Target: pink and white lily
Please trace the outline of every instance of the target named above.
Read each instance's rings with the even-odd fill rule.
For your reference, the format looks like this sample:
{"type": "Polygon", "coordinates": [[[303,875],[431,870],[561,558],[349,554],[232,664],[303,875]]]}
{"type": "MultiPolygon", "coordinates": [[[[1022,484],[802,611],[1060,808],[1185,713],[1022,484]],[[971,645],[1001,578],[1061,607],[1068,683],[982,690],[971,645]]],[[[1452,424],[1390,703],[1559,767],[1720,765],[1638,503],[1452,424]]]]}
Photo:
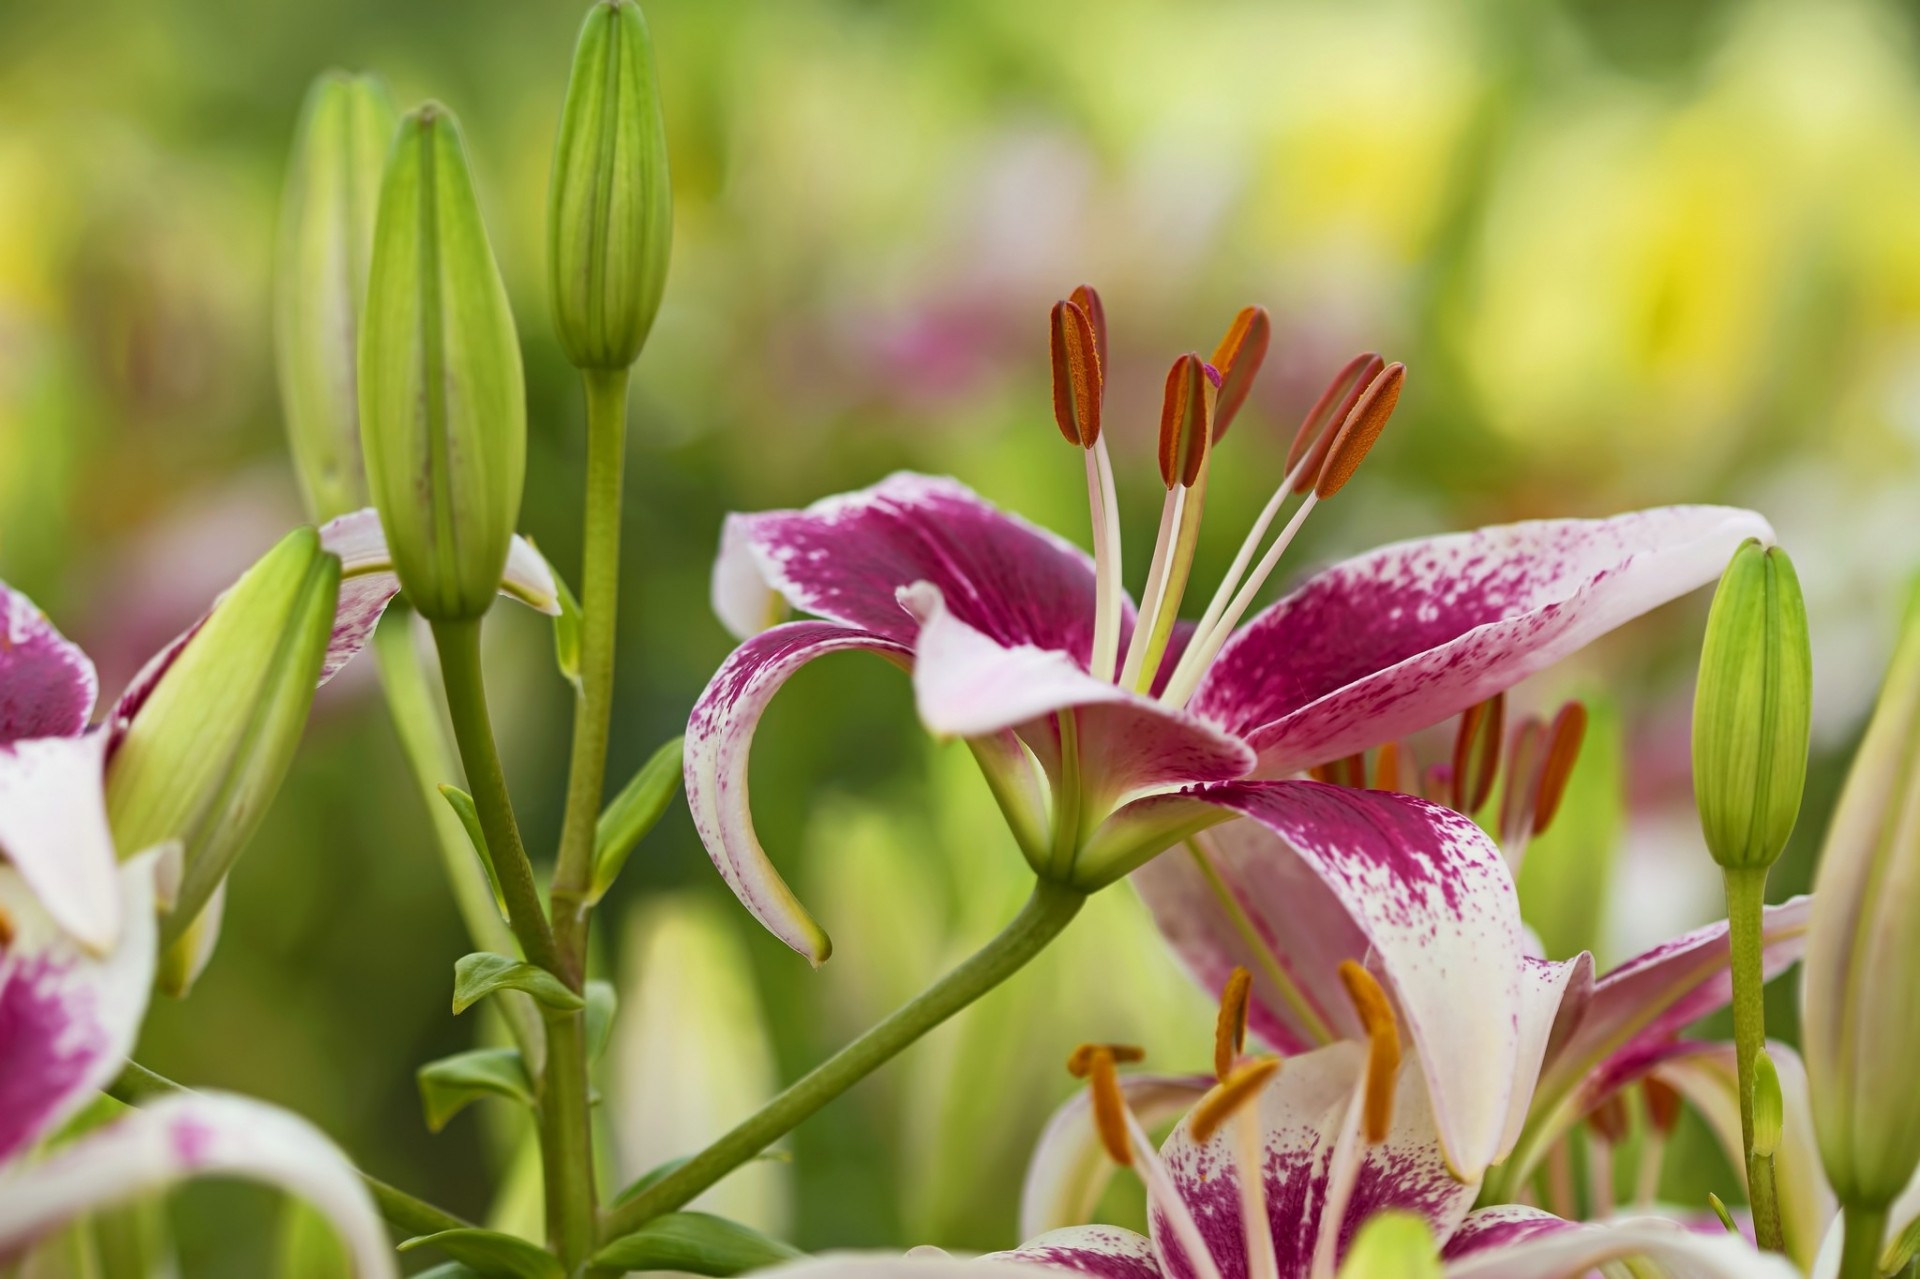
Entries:
{"type": "MultiPolygon", "coordinates": [[[[99,724],[90,726],[98,691],[96,671],[84,651],[66,639],[27,597],[0,582],[0,855],[30,887],[52,919],[92,953],[103,954],[114,949],[128,920],[117,890],[116,852],[107,817],[104,786],[116,747],[147,698],[199,630],[198,622],[151,658],[99,724]]],[[[364,647],[381,614],[399,590],[375,511],[368,509],[335,519],[321,530],[322,545],[343,561],[335,624],[319,680],[323,684],[364,647]]],[[[558,597],[551,570],[527,542],[515,538],[501,591],[549,614],[559,613],[558,597]]],[[[198,940],[210,947],[211,929],[198,940]]]]}
{"type": "Polygon", "coordinates": [[[1303,427],[1290,468],[1198,624],[1176,623],[1196,540],[1213,450],[1264,351],[1264,316],[1246,311],[1209,362],[1183,356],[1169,377],[1160,440],[1167,504],[1140,611],[1123,591],[1112,471],[1099,425],[1104,322],[1090,289],[1054,309],[1055,417],[1085,453],[1095,555],[992,506],[954,481],[905,473],[805,509],[730,516],[713,577],[716,612],[743,639],[695,705],[686,740],[686,789],[697,827],[724,880],[764,925],[817,965],[831,943],[770,863],[751,822],[746,769],[754,732],[771,697],[800,666],[837,651],[869,651],[910,672],[921,719],[932,733],[966,739],[1027,858],[1042,877],[1092,891],[1202,831],[1286,849],[1286,869],[1273,868],[1302,904],[1283,923],[1294,962],[1331,976],[1340,959],[1371,956],[1430,1070],[1436,1117],[1454,1170],[1476,1179],[1517,1134],[1508,1084],[1545,1043],[1523,1043],[1526,1008],[1549,1000],[1522,964],[1524,940],[1511,876],[1497,846],[1466,818],[1409,796],[1331,787],[1292,776],[1441,721],[1532,674],[1631,618],[1712,580],[1741,540],[1773,537],[1760,515],[1726,507],[1668,507],[1608,519],[1530,522],[1387,547],[1328,568],[1241,626],[1240,622],[1306,517],[1345,483],[1386,421],[1405,374],[1371,356],[1344,369],[1303,427]],[[1450,1061],[1497,1062],[1495,1089],[1450,1061]],[[769,626],[778,602],[815,618],[769,626]],[[1270,544],[1266,535],[1297,491],[1301,501],[1270,544]]]}

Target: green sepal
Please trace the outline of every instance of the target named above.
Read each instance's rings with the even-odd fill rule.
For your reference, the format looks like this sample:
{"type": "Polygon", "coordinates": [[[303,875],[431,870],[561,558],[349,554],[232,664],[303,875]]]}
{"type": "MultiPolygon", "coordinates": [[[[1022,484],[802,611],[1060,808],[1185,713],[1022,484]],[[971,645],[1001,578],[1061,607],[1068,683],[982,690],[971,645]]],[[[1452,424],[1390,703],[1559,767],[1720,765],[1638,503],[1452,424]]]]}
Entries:
{"type": "Polygon", "coordinates": [[[1752,1152],[1758,1158],[1772,1158],[1777,1150],[1784,1126],[1784,1101],[1778,1073],[1767,1051],[1762,1048],[1755,1058],[1752,1101],[1753,1123],[1752,1152]]]}
{"type": "Polygon", "coordinates": [[[502,989],[519,989],[550,1008],[573,1011],[584,1006],[584,1000],[550,972],[536,965],[490,952],[474,952],[456,961],[452,1011],[457,1016],[486,996],[502,989]]]}
{"type": "Polygon", "coordinates": [[[464,1107],[485,1096],[501,1096],[532,1109],[535,1103],[531,1082],[519,1052],[510,1048],[489,1048],[468,1051],[434,1061],[420,1068],[417,1077],[429,1131],[438,1132],[464,1107]]]}
{"type": "Polygon", "coordinates": [[[566,1271],[555,1257],[540,1246],[514,1235],[470,1227],[410,1238],[397,1245],[397,1250],[404,1253],[423,1247],[433,1247],[486,1279],[566,1279],[566,1271]]]}
{"type": "Polygon", "coordinates": [[[610,982],[596,979],[586,982],[585,1001],[585,1013],[588,1060],[590,1064],[597,1061],[604,1053],[610,1041],[617,1004],[617,992],[610,982]]]}
{"type": "Polygon", "coordinates": [[[587,902],[597,904],[612,885],[636,845],[656,825],[678,793],[683,779],[683,738],[678,737],[660,746],[615,798],[604,809],[597,823],[593,868],[587,902]]]}
{"type": "Polygon", "coordinates": [[[581,662],[583,614],[576,597],[562,575],[556,570],[553,575],[560,612],[553,617],[554,651],[556,664],[563,677],[579,692],[582,688],[581,662]]]}
{"type": "Polygon", "coordinates": [[[503,922],[508,919],[508,911],[502,887],[471,795],[457,787],[443,783],[437,787],[459,820],[482,866],[497,909],[503,922]]]}
{"type": "Polygon", "coordinates": [[[677,1212],[655,1218],[636,1231],[609,1244],[593,1257],[593,1265],[623,1270],[665,1270],[709,1276],[732,1276],[790,1261],[806,1255],[791,1245],[728,1219],[702,1212],[677,1212]]]}

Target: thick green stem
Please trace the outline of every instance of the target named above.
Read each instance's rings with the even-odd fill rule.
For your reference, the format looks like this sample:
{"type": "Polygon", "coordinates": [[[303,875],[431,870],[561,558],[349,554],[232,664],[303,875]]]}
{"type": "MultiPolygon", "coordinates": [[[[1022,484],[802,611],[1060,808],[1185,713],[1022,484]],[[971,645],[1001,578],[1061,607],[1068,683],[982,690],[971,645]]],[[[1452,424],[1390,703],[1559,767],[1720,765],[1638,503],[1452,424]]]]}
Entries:
{"type": "Polygon", "coordinates": [[[549,1244],[571,1275],[589,1258],[596,1246],[597,1198],[588,1094],[584,1019],[577,1013],[558,1012],[547,1020],[548,1059],[539,1097],[539,1119],[549,1244]]]}
{"type": "Polygon", "coordinates": [[[629,370],[588,369],[583,372],[587,402],[587,473],[581,581],[580,691],[576,703],[567,798],[552,890],[554,930],[562,949],[576,965],[584,955],[587,929],[586,896],[590,887],[596,826],[602,802],[612,700],[617,630],[622,493],[629,370]]]}
{"type": "Polygon", "coordinates": [[[1888,1213],[1886,1209],[1869,1209],[1847,1206],[1844,1210],[1844,1238],[1842,1258],[1836,1279],[1879,1279],[1879,1266],[1888,1213]]]}
{"type": "MultiPolygon", "coordinates": [[[[374,646],[390,715],[434,830],[444,870],[472,944],[479,950],[510,954],[517,943],[499,913],[474,850],[457,816],[438,791],[439,785],[458,776],[458,760],[420,652],[415,646],[411,610],[396,600],[374,635],[374,646]]],[[[494,997],[530,1071],[538,1074],[545,1061],[544,1031],[537,1007],[529,996],[517,991],[501,991],[494,997]]]]}
{"type": "Polygon", "coordinates": [[[1772,1157],[1755,1156],[1754,1099],[1756,1062],[1765,1045],[1763,941],[1763,914],[1767,871],[1763,868],[1728,868],[1724,874],[1728,911],[1731,954],[1732,1001],[1740,1109],[1749,1194],[1756,1238],[1762,1249],[1784,1252],[1784,1238],[1777,1197],[1772,1157]]]}
{"type": "Polygon", "coordinates": [[[550,931],[514,815],[491,728],[481,667],[479,619],[433,623],[454,735],[481,824],[508,909],[510,926],[528,960],[567,980],[569,975],[550,931]]]}
{"type": "Polygon", "coordinates": [[[612,1208],[606,1216],[601,1238],[610,1240],[628,1234],[652,1218],[681,1207],[934,1028],[1000,984],[1046,947],[1067,926],[1085,902],[1083,893],[1041,881],[1017,917],[973,956],[772,1100],[767,1105],[660,1181],[612,1208]]]}
{"type": "MultiPolygon", "coordinates": [[[[360,1176],[370,1192],[383,1218],[398,1229],[417,1235],[452,1229],[472,1228],[473,1223],[362,1172],[360,1176]]],[[[191,1089],[129,1060],[118,1078],[104,1091],[126,1105],[137,1107],[163,1096],[192,1093],[191,1089]]]]}

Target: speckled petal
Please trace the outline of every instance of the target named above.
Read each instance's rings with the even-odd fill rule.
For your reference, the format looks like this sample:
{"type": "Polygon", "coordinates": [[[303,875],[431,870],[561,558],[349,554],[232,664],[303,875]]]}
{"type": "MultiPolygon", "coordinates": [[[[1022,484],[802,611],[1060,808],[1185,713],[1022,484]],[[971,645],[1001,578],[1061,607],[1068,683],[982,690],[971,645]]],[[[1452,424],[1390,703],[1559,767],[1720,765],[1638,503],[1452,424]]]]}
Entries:
{"type": "MultiPolygon", "coordinates": [[[[1020,1233],[1028,1238],[1087,1224],[1115,1170],[1093,1123],[1090,1091],[1079,1088],[1050,1118],[1030,1158],[1023,1189],[1020,1222],[1020,1233]]],[[[1206,1075],[1125,1074],[1119,1080],[1130,1110],[1149,1131],[1165,1121],[1185,1113],[1213,1086],[1214,1078],[1206,1075]]]]}
{"type": "Polygon", "coordinates": [[[1798,1272],[1783,1257],[1756,1252],[1749,1243],[1724,1232],[1701,1233],[1661,1218],[1634,1218],[1599,1224],[1569,1222],[1532,1208],[1504,1206],[1475,1211],[1443,1249],[1446,1279],[1581,1279],[1607,1262],[1638,1258],[1651,1262],[1662,1279],[1796,1279],[1798,1272]]]}
{"type": "Polygon", "coordinates": [[[1120,1227],[1093,1225],[1057,1229],[1029,1240],[1017,1249],[985,1255],[981,1261],[1036,1265],[1092,1276],[1096,1279],[1164,1279],[1152,1242],[1146,1237],[1120,1227]]]}
{"type": "Polygon", "coordinates": [[[1325,570],[1257,617],[1226,643],[1190,703],[1195,710],[1249,740],[1261,754],[1262,775],[1277,776],[1391,740],[1440,721],[1548,666],[1632,618],[1716,579],[1737,544],[1749,537],[1774,540],[1769,524],[1754,512],[1722,507],[1670,507],[1596,520],[1529,522],[1389,546],[1325,570]]]}
{"type": "Polygon", "coordinates": [[[0,582],[0,745],[22,739],[76,736],[86,727],[99,687],[93,664],[79,647],[66,640],[29,598],[0,582]]]}

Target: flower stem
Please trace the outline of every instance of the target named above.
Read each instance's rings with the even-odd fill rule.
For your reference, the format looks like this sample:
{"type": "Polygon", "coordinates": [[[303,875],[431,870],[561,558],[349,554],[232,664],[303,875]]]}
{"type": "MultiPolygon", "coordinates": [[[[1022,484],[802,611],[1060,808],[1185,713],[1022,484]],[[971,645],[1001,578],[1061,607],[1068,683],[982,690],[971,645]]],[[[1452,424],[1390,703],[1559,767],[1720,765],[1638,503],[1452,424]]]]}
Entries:
{"type": "Polygon", "coordinates": [[[1844,1239],[1842,1257],[1836,1279],[1879,1279],[1879,1264],[1888,1213],[1886,1208],[1872,1209],[1849,1205],[1844,1208],[1844,1239]]]}
{"type": "Polygon", "coordinates": [[[1083,906],[1086,897],[1073,889],[1040,881],[1016,918],[974,955],[792,1086],[685,1164],[640,1193],[615,1204],[605,1217],[601,1237],[611,1240],[632,1232],[650,1219],[680,1207],[793,1128],[939,1024],[980,998],[1030,961],[1062,931],[1083,906]]]}
{"type": "Polygon", "coordinates": [[[1732,1002],[1740,1108],[1749,1197],[1757,1241],[1763,1249],[1776,1252],[1785,1251],[1772,1158],[1755,1156],[1754,1099],[1756,1061],[1765,1044],[1763,941],[1763,915],[1767,870],[1763,868],[1727,868],[1724,873],[1731,947],[1732,1002]]]}
{"type": "Polygon", "coordinates": [[[481,668],[479,619],[433,623],[455,738],[484,834],[508,908],[509,924],[528,960],[565,979],[565,971],[547,923],[514,815],[493,737],[481,668]]]}
{"type": "Polygon", "coordinates": [[[587,1086],[587,1067],[583,1016],[577,1012],[556,1012],[547,1019],[548,1061],[542,1080],[539,1107],[540,1132],[549,1243],[571,1275],[593,1252],[596,1240],[597,1198],[587,1086]]]}

